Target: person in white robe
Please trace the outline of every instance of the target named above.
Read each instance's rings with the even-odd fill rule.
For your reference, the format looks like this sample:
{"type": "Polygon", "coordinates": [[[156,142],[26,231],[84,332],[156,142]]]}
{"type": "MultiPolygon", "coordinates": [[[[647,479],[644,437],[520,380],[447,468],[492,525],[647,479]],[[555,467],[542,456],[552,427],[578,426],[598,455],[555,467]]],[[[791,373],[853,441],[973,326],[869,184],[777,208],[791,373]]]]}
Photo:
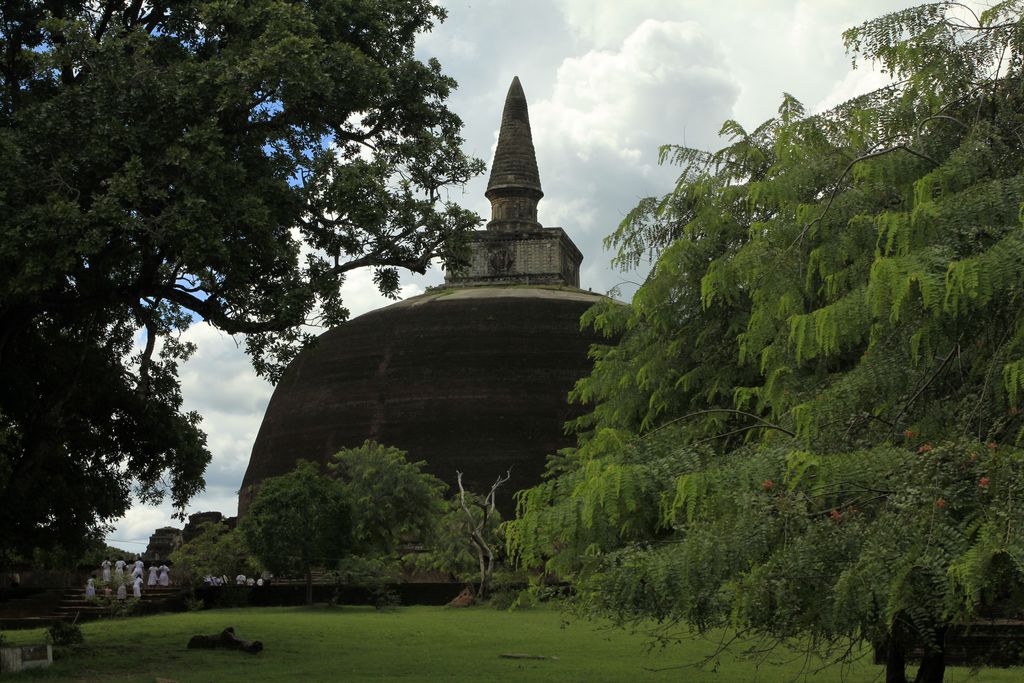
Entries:
{"type": "Polygon", "coordinates": [[[238,576],[237,574],[235,581],[236,581],[236,585],[245,585],[246,581],[246,578],[244,574],[239,574],[238,576]]]}
{"type": "Polygon", "coordinates": [[[134,569],[132,574],[133,578],[142,578],[144,571],[144,562],[140,559],[134,563],[134,569]]]}
{"type": "Polygon", "coordinates": [[[251,577],[250,577],[246,579],[246,585],[249,586],[254,586],[255,584],[255,580],[251,577]]]}
{"type": "Polygon", "coordinates": [[[262,587],[264,584],[264,580],[262,576],[261,576],[257,579],[256,584],[257,586],[262,587]]]}
{"type": "Polygon", "coordinates": [[[156,586],[158,582],[158,568],[155,564],[149,567],[149,573],[147,583],[148,586],[156,586]]]}
{"type": "Polygon", "coordinates": [[[102,581],[108,584],[111,580],[111,563],[109,559],[105,559],[101,564],[102,572],[102,581]]]}
{"type": "Polygon", "coordinates": [[[169,568],[166,564],[162,564],[159,569],[159,585],[165,587],[169,585],[169,568]]]}
{"type": "Polygon", "coordinates": [[[114,575],[118,577],[123,577],[124,568],[126,563],[123,559],[118,559],[114,565],[114,575]]]}
{"type": "Polygon", "coordinates": [[[142,594],[141,588],[143,583],[140,575],[135,578],[133,584],[133,596],[136,598],[141,598],[142,594]]]}
{"type": "Polygon", "coordinates": [[[117,599],[122,601],[126,599],[126,586],[123,582],[118,585],[117,592],[117,599]]]}
{"type": "Polygon", "coordinates": [[[93,578],[89,578],[85,590],[85,596],[87,599],[96,597],[96,592],[95,583],[93,578]]]}

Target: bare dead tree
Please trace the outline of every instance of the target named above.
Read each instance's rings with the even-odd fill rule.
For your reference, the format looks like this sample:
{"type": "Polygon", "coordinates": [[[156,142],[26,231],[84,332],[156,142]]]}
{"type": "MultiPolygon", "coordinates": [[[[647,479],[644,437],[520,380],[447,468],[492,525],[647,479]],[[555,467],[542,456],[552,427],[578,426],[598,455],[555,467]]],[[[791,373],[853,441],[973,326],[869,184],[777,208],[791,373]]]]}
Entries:
{"type": "Polygon", "coordinates": [[[481,502],[478,498],[467,502],[467,497],[462,480],[463,475],[461,471],[457,471],[457,481],[460,493],[460,503],[468,521],[468,534],[471,542],[478,554],[480,573],[480,582],[477,599],[482,600],[486,599],[493,570],[494,560],[494,552],[486,540],[485,534],[489,520],[496,510],[495,500],[497,490],[511,479],[511,467],[504,475],[500,475],[492,485],[488,493],[481,502]],[[470,502],[482,511],[479,517],[475,516],[470,507],[470,502]]]}

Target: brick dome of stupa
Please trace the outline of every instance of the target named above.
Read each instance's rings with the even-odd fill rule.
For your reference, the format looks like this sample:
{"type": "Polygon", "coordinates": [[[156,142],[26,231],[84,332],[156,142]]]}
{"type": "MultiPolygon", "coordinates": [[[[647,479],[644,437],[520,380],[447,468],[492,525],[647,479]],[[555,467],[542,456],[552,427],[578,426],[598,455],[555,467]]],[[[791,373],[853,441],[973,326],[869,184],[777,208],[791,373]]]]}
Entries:
{"type": "Polygon", "coordinates": [[[499,475],[512,468],[512,479],[503,489],[499,505],[507,515],[513,509],[512,492],[539,483],[548,455],[574,443],[564,432],[564,423],[582,412],[566,400],[576,380],[590,373],[589,345],[598,339],[580,329],[580,316],[603,297],[578,289],[581,254],[562,228],[544,228],[535,219],[541,191],[525,99],[518,77],[509,88],[487,194],[492,204],[491,222],[470,237],[471,257],[465,270],[447,274],[445,286],[360,316],[326,332],[291,363],[274,392],[256,440],[240,491],[239,512],[243,515],[261,480],[289,472],[300,458],[322,462],[341,449],[356,446],[369,439],[408,451],[411,459],[427,461],[425,469],[453,485],[458,470],[470,490],[485,492],[499,475]]]}

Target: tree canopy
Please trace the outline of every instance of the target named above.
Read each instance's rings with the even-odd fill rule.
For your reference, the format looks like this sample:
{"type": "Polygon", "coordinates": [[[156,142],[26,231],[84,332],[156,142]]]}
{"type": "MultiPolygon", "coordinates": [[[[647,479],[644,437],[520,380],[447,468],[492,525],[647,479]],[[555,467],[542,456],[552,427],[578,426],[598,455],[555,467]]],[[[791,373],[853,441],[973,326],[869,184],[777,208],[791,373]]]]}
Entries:
{"type": "Polygon", "coordinates": [[[308,337],[306,324],[336,325],[349,315],[338,293],[347,272],[368,266],[384,295],[397,292],[399,268],[422,273],[435,257],[448,264],[460,258],[460,238],[479,218],[447,200],[444,188],[480,173],[482,163],[461,153],[460,120],[444,103],[455,85],[435,61],[414,58],[415,38],[445,16],[430,0],[256,0],[243,4],[200,0],[82,2],[15,0],[0,6],[0,399],[0,545],[72,543],[86,531],[123,514],[133,494],[149,502],[167,495],[179,509],[201,488],[209,456],[197,414],[184,412],[176,370],[194,349],[180,333],[201,320],[229,334],[242,334],[257,372],[273,380],[308,337]]]}
{"type": "Polygon", "coordinates": [[[406,451],[369,441],[356,448],[345,449],[333,455],[327,465],[329,474],[338,482],[343,492],[352,526],[352,546],[361,554],[393,555],[402,544],[410,541],[423,542],[431,537],[445,509],[444,494],[447,485],[435,476],[422,471],[424,461],[409,462],[406,451]]]}
{"type": "Polygon", "coordinates": [[[277,574],[296,572],[305,575],[307,586],[307,602],[312,603],[312,570],[318,567],[333,566],[352,549],[352,528],[344,493],[336,481],[321,475],[319,465],[301,460],[292,472],[264,480],[257,495],[240,524],[247,546],[262,566],[277,574]]]}
{"type": "Polygon", "coordinates": [[[253,576],[258,571],[258,567],[251,556],[242,531],[236,528],[231,530],[225,522],[206,522],[200,526],[198,533],[190,540],[174,550],[169,557],[179,582],[195,586],[202,585],[203,579],[209,576],[227,576],[233,583],[239,574],[253,576]]]}
{"type": "Polygon", "coordinates": [[[332,457],[324,474],[316,464],[302,460],[293,472],[263,481],[241,525],[251,551],[262,565],[275,572],[301,572],[307,577],[307,601],[312,602],[312,569],[320,567],[334,568],[346,562],[355,574],[384,571],[398,566],[400,546],[410,542],[424,543],[431,538],[444,512],[444,483],[432,475],[422,472],[423,462],[408,462],[405,451],[368,441],[360,447],[342,450],[332,457]]]}
{"type": "Polygon", "coordinates": [[[548,480],[520,497],[520,517],[508,525],[509,548],[525,566],[541,566],[575,580],[583,606],[625,621],[659,619],[668,638],[678,624],[701,628],[728,626],[780,642],[796,637],[840,661],[859,640],[888,645],[890,681],[904,680],[902,653],[911,642],[927,647],[918,680],[942,680],[944,633],[987,612],[1021,609],[1024,584],[1024,450],[1024,315],[1024,117],[1024,35],[1020,2],[1003,2],[977,16],[957,3],[935,3],[887,14],[843,34],[855,58],[878,61],[894,84],[814,116],[786,94],[776,117],[749,131],[733,120],[721,127],[729,144],[716,152],[666,145],[661,159],[681,167],[679,182],[667,196],[643,200],[608,240],[624,268],[650,257],[655,266],[630,305],[600,304],[585,317],[596,329],[621,336],[621,343],[597,348],[594,373],[577,384],[574,397],[595,407],[576,423],[580,445],[552,460],[548,480]]]}

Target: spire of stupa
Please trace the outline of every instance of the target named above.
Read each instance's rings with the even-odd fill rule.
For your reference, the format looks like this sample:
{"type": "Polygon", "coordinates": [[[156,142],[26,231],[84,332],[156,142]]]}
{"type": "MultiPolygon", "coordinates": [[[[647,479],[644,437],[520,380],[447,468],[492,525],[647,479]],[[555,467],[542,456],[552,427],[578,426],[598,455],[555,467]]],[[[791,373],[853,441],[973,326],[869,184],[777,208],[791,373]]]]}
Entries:
{"type": "Polygon", "coordinates": [[[527,101],[517,75],[512,81],[505,100],[497,146],[485,195],[491,201],[491,219],[486,226],[488,230],[515,231],[540,229],[541,225],[537,220],[537,203],[543,197],[529,119],[527,101]]]}

